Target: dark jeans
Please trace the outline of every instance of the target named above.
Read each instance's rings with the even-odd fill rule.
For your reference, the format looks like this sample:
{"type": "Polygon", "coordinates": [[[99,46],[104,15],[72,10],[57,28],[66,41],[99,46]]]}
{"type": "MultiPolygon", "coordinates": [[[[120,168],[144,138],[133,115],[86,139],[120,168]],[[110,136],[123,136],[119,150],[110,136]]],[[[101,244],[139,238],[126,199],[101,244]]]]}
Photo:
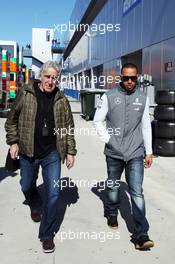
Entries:
{"type": "Polygon", "coordinates": [[[108,178],[106,190],[105,205],[105,216],[117,215],[120,202],[119,197],[120,188],[119,186],[122,172],[125,168],[125,173],[126,181],[128,185],[129,191],[131,198],[132,209],[135,228],[133,235],[133,239],[138,239],[142,235],[146,235],[148,231],[149,227],[148,221],[145,216],[145,204],[142,187],[144,174],[144,168],[143,157],[134,158],[126,162],[122,160],[113,158],[106,156],[108,178]]]}
{"type": "Polygon", "coordinates": [[[59,195],[60,193],[60,189],[58,186],[58,181],[60,180],[61,166],[61,161],[58,151],[53,151],[43,158],[39,159],[31,158],[25,157],[27,156],[20,155],[21,179],[20,181],[21,187],[26,199],[26,203],[33,209],[38,209],[41,205],[40,198],[36,188],[36,181],[38,174],[39,167],[41,164],[44,186],[45,194],[43,207],[42,218],[40,225],[39,233],[39,237],[41,241],[46,239],[50,239],[54,237],[56,222],[59,195]]]}

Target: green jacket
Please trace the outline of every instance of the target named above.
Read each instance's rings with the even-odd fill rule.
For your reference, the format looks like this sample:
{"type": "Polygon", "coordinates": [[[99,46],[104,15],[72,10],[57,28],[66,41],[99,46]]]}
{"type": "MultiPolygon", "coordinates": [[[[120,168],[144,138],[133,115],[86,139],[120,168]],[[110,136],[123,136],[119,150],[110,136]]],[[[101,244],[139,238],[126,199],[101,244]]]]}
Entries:
{"type": "MultiPolygon", "coordinates": [[[[7,144],[10,145],[17,143],[19,144],[19,152],[29,157],[34,157],[34,138],[35,124],[35,120],[37,109],[37,101],[35,93],[33,86],[33,81],[31,83],[22,87],[17,94],[16,99],[10,112],[5,124],[7,144]]],[[[54,113],[55,127],[56,141],[56,145],[61,157],[63,163],[67,154],[76,155],[75,141],[74,136],[74,122],[69,103],[67,99],[62,92],[58,90],[55,96],[53,109],[54,113]]]]}

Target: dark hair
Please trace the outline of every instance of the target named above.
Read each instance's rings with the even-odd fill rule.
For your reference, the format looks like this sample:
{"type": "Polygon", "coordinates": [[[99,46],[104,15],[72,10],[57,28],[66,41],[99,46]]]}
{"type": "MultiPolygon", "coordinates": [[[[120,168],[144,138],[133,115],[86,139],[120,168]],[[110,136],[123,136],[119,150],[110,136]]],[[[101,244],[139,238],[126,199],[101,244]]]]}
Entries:
{"type": "Polygon", "coordinates": [[[122,66],[121,71],[121,75],[122,73],[124,68],[131,68],[136,69],[137,73],[138,71],[138,69],[136,65],[132,63],[126,63],[122,66]]]}

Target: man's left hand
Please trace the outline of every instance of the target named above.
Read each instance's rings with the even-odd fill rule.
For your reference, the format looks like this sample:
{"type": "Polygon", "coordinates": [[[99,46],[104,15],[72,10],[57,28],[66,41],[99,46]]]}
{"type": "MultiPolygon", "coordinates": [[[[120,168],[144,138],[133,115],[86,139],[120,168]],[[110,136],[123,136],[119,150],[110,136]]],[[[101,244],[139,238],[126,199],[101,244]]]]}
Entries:
{"type": "Polygon", "coordinates": [[[152,154],[147,154],[145,157],[144,163],[144,167],[147,168],[151,167],[153,161],[152,160],[152,154]]]}
{"type": "Polygon", "coordinates": [[[75,159],[75,156],[68,154],[66,158],[66,165],[68,169],[71,169],[73,167],[75,159]]]}

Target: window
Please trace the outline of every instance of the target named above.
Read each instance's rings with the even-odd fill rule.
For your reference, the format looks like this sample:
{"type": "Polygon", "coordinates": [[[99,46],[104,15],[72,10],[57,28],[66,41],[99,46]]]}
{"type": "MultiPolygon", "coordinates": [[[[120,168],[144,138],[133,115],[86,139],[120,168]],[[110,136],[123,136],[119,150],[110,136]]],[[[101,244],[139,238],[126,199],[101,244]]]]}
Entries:
{"type": "Polygon", "coordinates": [[[50,42],[50,31],[48,29],[46,32],[46,41],[49,42],[50,42]]]}

